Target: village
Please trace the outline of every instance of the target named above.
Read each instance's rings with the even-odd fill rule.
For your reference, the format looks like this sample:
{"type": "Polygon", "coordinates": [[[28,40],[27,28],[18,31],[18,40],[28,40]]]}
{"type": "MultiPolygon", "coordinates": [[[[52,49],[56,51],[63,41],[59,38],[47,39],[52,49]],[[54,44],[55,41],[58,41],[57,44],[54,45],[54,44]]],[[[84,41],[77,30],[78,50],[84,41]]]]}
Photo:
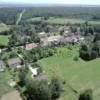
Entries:
{"type": "MultiPolygon", "coordinates": [[[[57,50],[57,47],[65,46],[69,45],[79,45],[84,42],[84,36],[81,35],[79,27],[77,27],[75,32],[71,30],[70,26],[60,26],[62,25],[53,27],[50,29],[51,33],[49,31],[49,33],[44,31],[35,33],[36,37],[37,37],[41,40],[37,43],[33,42],[29,42],[25,41],[25,43],[21,45],[16,45],[14,44],[10,46],[0,49],[1,60],[0,61],[0,73],[4,74],[4,75],[8,72],[10,77],[6,80],[7,82],[7,86],[11,87],[12,88],[16,88],[17,86],[18,91],[22,91],[23,89],[23,87],[20,87],[19,83],[19,81],[21,82],[20,84],[23,84],[23,81],[26,81],[22,78],[28,79],[26,80],[40,81],[48,81],[48,84],[49,86],[50,82],[48,79],[48,77],[45,71],[42,67],[42,66],[37,63],[39,59],[40,60],[44,58],[47,58],[56,54],[57,50]],[[57,32],[57,34],[54,34],[53,33],[57,32]],[[51,34],[52,32],[52,35],[49,34],[51,34]]],[[[13,99],[11,98],[10,98],[11,100],[13,99]]],[[[14,38],[16,39],[15,36],[14,38]]]]}
{"type": "MultiPolygon", "coordinates": [[[[0,100],[95,100],[100,100],[100,78],[99,80],[100,72],[100,14],[100,7],[85,6],[79,5],[80,6],[54,5],[43,5],[39,4],[35,5],[26,4],[20,5],[21,4],[9,5],[7,2],[7,7],[0,5],[0,100]]],[[[7,1],[13,1],[9,0],[7,1]]],[[[20,1],[21,2],[24,0],[20,1]]]]}
{"type": "MultiPolygon", "coordinates": [[[[60,34],[58,35],[52,36],[48,36],[48,34],[44,32],[37,33],[39,38],[40,38],[40,44],[38,43],[39,44],[33,43],[26,43],[26,44],[22,46],[18,46],[14,48],[13,47],[11,52],[10,50],[10,54],[17,49],[20,50],[20,49],[23,50],[28,51],[33,50],[34,52],[34,49],[39,47],[41,48],[51,46],[55,46],[65,44],[65,45],[69,43],[71,44],[75,44],[80,43],[83,41],[84,41],[84,37],[81,36],[79,32],[73,33],[71,31],[69,27],[64,26],[59,29],[64,31],[63,32],[61,36],[60,34]]],[[[12,57],[8,57],[8,60],[7,58],[3,58],[4,60],[5,61],[1,60],[0,61],[0,72],[4,73],[3,72],[6,70],[6,66],[5,68],[6,65],[8,69],[11,70],[19,69],[23,67],[25,67],[26,63],[27,64],[30,71],[32,73],[30,77],[37,79],[45,79],[46,77],[46,75],[43,75],[46,73],[40,73],[38,72],[39,68],[35,67],[35,68],[31,66],[31,65],[28,60],[26,62],[22,54],[18,54],[18,52],[14,53],[16,54],[12,54],[12,57]],[[14,56],[16,57],[13,57],[14,56]]],[[[11,82],[9,84],[14,87],[16,85],[16,81],[12,81],[11,79],[11,82]]],[[[7,51],[3,49],[4,50],[0,49],[0,55],[1,53],[2,57],[5,52],[7,53],[7,51]]],[[[9,55],[9,52],[8,53],[9,55]]]]}

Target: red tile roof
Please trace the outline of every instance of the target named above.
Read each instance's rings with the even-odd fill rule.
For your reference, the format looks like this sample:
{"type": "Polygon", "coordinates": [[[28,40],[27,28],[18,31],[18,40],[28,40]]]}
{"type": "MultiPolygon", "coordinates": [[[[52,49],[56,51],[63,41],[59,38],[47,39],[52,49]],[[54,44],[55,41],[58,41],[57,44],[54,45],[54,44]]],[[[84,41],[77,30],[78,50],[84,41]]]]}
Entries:
{"type": "Polygon", "coordinates": [[[26,50],[30,50],[34,48],[38,47],[38,45],[34,43],[29,43],[31,44],[26,44],[25,48],[26,50]]]}

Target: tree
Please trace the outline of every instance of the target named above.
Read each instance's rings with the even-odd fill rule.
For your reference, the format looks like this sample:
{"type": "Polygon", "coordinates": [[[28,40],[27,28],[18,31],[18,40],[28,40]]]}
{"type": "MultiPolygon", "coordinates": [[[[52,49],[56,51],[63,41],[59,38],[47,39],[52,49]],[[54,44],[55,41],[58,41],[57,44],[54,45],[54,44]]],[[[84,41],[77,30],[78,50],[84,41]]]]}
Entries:
{"type": "Polygon", "coordinates": [[[79,99],[80,100],[93,100],[93,94],[91,89],[89,89],[84,92],[80,94],[79,99]]]}
{"type": "Polygon", "coordinates": [[[64,35],[64,29],[63,29],[61,30],[60,31],[60,35],[64,35]]]}
{"type": "Polygon", "coordinates": [[[60,81],[56,78],[54,77],[51,81],[50,88],[51,86],[52,99],[54,100],[60,97],[60,95],[62,91],[62,89],[60,81]]]}
{"type": "Polygon", "coordinates": [[[100,33],[97,33],[94,38],[94,42],[99,41],[100,39],[100,33]]]}
{"type": "Polygon", "coordinates": [[[47,81],[42,81],[44,80],[40,81],[37,81],[39,80],[35,81],[29,80],[26,82],[27,96],[28,100],[51,100],[51,92],[49,88],[48,83],[47,81]]]}
{"type": "Polygon", "coordinates": [[[19,70],[18,76],[19,80],[19,84],[20,86],[24,86],[25,84],[25,79],[28,72],[28,70],[27,66],[24,67],[19,70]]]}
{"type": "Polygon", "coordinates": [[[91,58],[91,49],[85,44],[84,43],[81,47],[80,52],[80,57],[85,60],[90,60],[91,58]]]}

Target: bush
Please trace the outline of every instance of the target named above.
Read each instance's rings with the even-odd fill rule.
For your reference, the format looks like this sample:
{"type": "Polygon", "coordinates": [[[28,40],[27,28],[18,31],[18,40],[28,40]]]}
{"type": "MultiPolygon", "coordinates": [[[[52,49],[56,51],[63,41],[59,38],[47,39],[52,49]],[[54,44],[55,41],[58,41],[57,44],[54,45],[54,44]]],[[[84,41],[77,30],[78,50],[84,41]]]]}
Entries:
{"type": "Polygon", "coordinates": [[[93,100],[93,94],[91,89],[87,89],[87,90],[80,94],[79,99],[80,100],[93,100]]]}
{"type": "Polygon", "coordinates": [[[51,86],[51,90],[52,98],[54,100],[60,97],[62,90],[61,84],[59,80],[58,79],[54,77],[51,81],[50,88],[51,86]]]}
{"type": "Polygon", "coordinates": [[[78,55],[77,57],[76,55],[73,59],[74,61],[78,61],[79,59],[78,55]]]}

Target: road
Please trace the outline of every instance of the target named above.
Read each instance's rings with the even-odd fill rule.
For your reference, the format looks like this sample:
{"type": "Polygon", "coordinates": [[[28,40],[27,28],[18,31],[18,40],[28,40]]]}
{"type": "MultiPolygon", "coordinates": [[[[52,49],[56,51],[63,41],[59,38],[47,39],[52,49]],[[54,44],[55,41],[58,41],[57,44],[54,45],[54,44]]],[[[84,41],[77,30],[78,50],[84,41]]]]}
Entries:
{"type": "Polygon", "coordinates": [[[21,13],[20,13],[18,18],[16,22],[16,25],[18,25],[21,20],[24,13],[25,13],[26,9],[23,9],[21,13]]]}

